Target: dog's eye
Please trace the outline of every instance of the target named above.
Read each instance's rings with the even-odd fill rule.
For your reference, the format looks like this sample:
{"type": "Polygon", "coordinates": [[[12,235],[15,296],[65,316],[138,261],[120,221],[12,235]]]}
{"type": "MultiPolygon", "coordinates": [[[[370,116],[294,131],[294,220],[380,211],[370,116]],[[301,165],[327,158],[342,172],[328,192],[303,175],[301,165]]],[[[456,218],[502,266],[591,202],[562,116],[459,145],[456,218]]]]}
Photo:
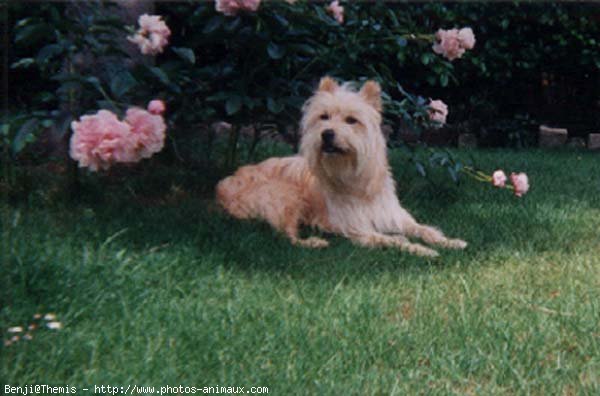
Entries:
{"type": "Polygon", "coordinates": [[[347,118],[346,116],[345,122],[349,124],[354,124],[358,122],[358,120],[356,118],[349,116],[347,118]]]}
{"type": "Polygon", "coordinates": [[[326,113],[325,113],[321,115],[320,118],[322,120],[327,120],[329,119],[329,115],[326,113]]]}

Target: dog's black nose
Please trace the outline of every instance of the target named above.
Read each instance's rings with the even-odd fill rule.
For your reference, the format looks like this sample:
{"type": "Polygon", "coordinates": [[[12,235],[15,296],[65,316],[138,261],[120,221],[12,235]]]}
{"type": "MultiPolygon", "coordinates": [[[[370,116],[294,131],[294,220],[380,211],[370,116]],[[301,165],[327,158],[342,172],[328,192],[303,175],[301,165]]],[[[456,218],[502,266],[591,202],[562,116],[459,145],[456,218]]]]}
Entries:
{"type": "Polygon", "coordinates": [[[322,139],[324,143],[332,143],[335,136],[335,132],[331,129],[327,129],[322,132],[322,139]]]}

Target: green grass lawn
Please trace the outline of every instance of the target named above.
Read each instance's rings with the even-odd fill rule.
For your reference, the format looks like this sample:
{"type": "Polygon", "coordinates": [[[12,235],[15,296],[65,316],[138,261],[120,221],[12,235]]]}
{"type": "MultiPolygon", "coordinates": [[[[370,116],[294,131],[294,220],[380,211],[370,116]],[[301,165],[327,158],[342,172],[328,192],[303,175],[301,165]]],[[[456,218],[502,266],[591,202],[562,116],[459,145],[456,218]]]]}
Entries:
{"type": "Polygon", "coordinates": [[[37,329],[32,340],[0,347],[0,376],[3,384],[103,385],[206,386],[265,386],[275,395],[305,394],[552,395],[600,394],[600,153],[523,151],[464,151],[457,154],[474,157],[477,165],[489,171],[499,168],[528,172],[533,187],[523,199],[514,198],[510,192],[465,179],[456,187],[444,179],[436,186],[420,178],[396,153],[391,156],[402,202],[419,221],[437,225],[449,235],[469,241],[466,251],[442,251],[439,259],[429,260],[386,249],[362,249],[341,238],[331,237],[332,246],[322,251],[294,247],[262,222],[236,222],[217,210],[212,200],[192,192],[179,199],[144,200],[130,193],[67,205],[32,198],[29,203],[3,204],[0,327],[5,341],[9,326],[26,325],[35,312],[55,312],[65,328],[58,331],[37,329]]]}

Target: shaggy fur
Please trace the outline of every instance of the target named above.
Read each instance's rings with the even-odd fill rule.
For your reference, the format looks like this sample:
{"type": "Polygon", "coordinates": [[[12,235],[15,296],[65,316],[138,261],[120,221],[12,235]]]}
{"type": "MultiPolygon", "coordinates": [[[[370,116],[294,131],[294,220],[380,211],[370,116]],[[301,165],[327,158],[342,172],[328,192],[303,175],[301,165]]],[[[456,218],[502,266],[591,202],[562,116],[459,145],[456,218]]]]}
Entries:
{"type": "Polygon", "coordinates": [[[449,239],[440,231],[435,228],[417,223],[398,201],[386,154],[386,143],[380,128],[382,107],[380,86],[374,81],[367,81],[357,93],[347,85],[340,86],[331,78],[324,76],[315,95],[306,102],[301,123],[302,140],[299,156],[269,159],[259,164],[241,167],[235,174],[224,179],[217,185],[217,201],[233,216],[240,219],[261,218],[288,236],[293,244],[308,247],[325,247],[329,242],[317,237],[299,238],[298,229],[301,224],[317,227],[327,232],[342,234],[356,243],[366,246],[392,246],[411,253],[426,256],[438,256],[436,251],[420,244],[410,242],[406,237],[418,237],[427,243],[447,248],[466,248],[466,242],[458,239],[449,239]]]}

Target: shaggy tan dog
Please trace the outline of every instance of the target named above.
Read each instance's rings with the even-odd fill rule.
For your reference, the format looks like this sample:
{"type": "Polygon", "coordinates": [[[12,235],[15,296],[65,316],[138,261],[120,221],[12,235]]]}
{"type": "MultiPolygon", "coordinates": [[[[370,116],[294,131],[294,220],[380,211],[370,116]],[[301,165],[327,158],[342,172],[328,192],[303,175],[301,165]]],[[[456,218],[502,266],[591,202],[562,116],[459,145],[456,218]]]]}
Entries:
{"type": "Polygon", "coordinates": [[[419,237],[427,243],[447,248],[466,248],[466,242],[458,239],[448,239],[441,231],[429,226],[420,224],[400,205],[395,192],[395,184],[388,165],[385,140],[380,128],[381,120],[381,91],[378,83],[368,80],[357,93],[346,85],[339,86],[332,78],[324,76],[315,95],[306,102],[301,123],[302,140],[299,156],[269,159],[261,163],[240,168],[235,174],[224,179],[217,185],[217,200],[233,216],[241,219],[262,218],[287,235],[294,244],[309,247],[325,247],[329,242],[317,237],[302,239],[297,235],[300,224],[315,226],[327,232],[339,233],[364,246],[392,246],[411,253],[426,256],[438,256],[437,252],[423,245],[409,242],[407,236],[419,237]]]}

